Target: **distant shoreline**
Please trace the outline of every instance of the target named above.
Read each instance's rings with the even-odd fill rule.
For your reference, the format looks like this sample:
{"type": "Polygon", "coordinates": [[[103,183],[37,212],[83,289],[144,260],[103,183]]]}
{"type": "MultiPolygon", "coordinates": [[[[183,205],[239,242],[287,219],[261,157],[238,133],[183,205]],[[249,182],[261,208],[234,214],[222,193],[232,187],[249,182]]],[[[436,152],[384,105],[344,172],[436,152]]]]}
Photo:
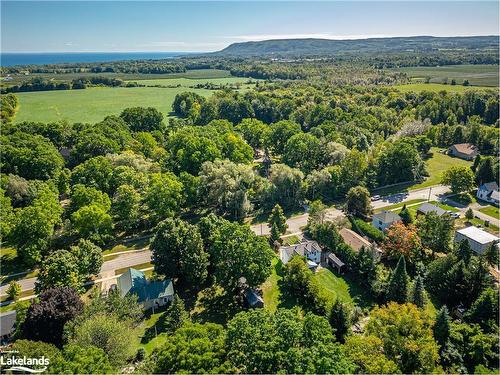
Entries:
{"type": "Polygon", "coordinates": [[[5,67],[20,65],[40,65],[70,63],[90,63],[135,60],[143,60],[166,59],[193,54],[196,52],[46,52],[8,52],[0,54],[0,66],[5,67]]]}

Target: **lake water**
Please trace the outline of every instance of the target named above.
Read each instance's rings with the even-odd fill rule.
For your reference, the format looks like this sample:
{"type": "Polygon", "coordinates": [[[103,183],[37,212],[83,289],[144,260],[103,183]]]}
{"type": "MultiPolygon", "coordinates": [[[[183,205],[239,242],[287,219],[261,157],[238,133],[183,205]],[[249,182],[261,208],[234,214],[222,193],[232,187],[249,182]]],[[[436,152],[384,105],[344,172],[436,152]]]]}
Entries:
{"type": "Polygon", "coordinates": [[[0,66],[29,65],[55,64],[59,63],[96,62],[103,62],[129,60],[152,59],[162,59],[171,58],[190,54],[186,52],[115,52],[111,53],[103,52],[85,52],[80,53],[0,53],[0,66]]]}

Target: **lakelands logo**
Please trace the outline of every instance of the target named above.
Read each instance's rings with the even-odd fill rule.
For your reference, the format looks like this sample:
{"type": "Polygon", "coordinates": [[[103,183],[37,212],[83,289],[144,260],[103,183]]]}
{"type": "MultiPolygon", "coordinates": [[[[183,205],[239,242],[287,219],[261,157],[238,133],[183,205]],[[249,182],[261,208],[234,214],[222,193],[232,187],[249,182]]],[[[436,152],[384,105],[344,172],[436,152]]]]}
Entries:
{"type": "Polygon", "coordinates": [[[37,358],[25,357],[27,356],[20,357],[12,356],[4,357],[3,352],[0,356],[0,364],[3,371],[14,371],[34,373],[42,373],[46,371],[48,366],[50,362],[49,359],[43,356],[37,358]]]}

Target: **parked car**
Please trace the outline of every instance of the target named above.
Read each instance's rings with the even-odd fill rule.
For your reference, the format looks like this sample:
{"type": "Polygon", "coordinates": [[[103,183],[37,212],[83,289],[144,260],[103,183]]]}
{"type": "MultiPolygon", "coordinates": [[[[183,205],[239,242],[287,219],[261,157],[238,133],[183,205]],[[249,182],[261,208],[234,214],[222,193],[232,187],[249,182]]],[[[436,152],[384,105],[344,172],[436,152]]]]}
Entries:
{"type": "Polygon", "coordinates": [[[381,196],[379,195],[375,195],[371,197],[371,201],[377,201],[381,199],[381,196]]]}
{"type": "Polygon", "coordinates": [[[453,218],[456,219],[460,218],[460,214],[456,212],[454,212],[450,210],[447,210],[449,211],[445,211],[453,218]]]}

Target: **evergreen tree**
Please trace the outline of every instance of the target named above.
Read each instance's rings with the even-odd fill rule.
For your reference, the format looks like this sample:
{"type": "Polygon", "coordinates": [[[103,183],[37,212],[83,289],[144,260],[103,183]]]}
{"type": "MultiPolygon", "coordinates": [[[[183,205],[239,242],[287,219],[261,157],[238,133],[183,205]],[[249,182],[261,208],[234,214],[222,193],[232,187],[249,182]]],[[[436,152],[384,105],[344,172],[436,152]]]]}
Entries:
{"type": "Polygon", "coordinates": [[[407,302],[408,298],[408,277],[406,269],[406,264],[404,256],[400,256],[399,260],[396,267],[393,272],[390,281],[388,291],[388,301],[394,301],[401,304],[407,302]]]}
{"type": "Polygon", "coordinates": [[[463,240],[459,242],[458,247],[456,250],[456,254],[459,260],[463,260],[466,265],[468,264],[472,256],[472,250],[467,240],[463,240]]]}
{"type": "Polygon", "coordinates": [[[342,303],[337,297],[337,299],[330,312],[329,320],[330,324],[334,331],[337,341],[344,343],[346,337],[350,331],[351,323],[350,315],[350,311],[346,304],[342,303]]]}
{"type": "Polygon", "coordinates": [[[474,218],[474,214],[471,208],[470,208],[466,211],[465,216],[465,218],[470,221],[471,220],[474,218]]]}
{"type": "Polygon", "coordinates": [[[481,155],[477,154],[475,158],[471,167],[472,171],[475,172],[481,163],[481,155]]]}
{"type": "Polygon", "coordinates": [[[164,313],[160,322],[161,329],[162,331],[173,332],[182,326],[185,322],[189,320],[189,315],[185,307],[184,301],[176,294],[173,300],[164,313]]]}
{"type": "Polygon", "coordinates": [[[286,218],[283,211],[282,207],[278,204],[276,204],[272,210],[268,220],[270,226],[276,225],[277,229],[278,229],[280,234],[281,234],[285,233],[288,227],[286,223],[286,218]]]}
{"type": "Polygon", "coordinates": [[[498,317],[499,311],[498,292],[491,288],[487,288],[489,289],[484,290],[477,300],[473,304],[467,314],[466,320],[473,323],[477,323],[484,329],[488,331],[492,331],[496,325],[498,317]]]}
{"type": "Polygon", "coordinates": [[[406,206],[406,204],[405,203],[399,215],[401,218],[404,224],[407,225],[413,223],[413,217],[411,213],[406,206]]]}
{"type": "Polygon", "coordinates": [[[483,159],[479,165],[479,166],[476,171],[475,177],[478,184],[481,184],[490,182],[495,181],[495,176],[493,162],[492,158],[488,157],[483,159]]]}
{"type": "Polygon", "coordinates": [[[413,288],[411,295],[411,302],[415,304],[417,307],[422,308],[425,306],[425,291],[422,277],[418,275],[418,276],[415,277],[413,288]]]}
{"type": "Polygon", "coordinates": [[[499,252],[497,246],[497,244],[493,243],[484,251],[483,256],[486,262],[490,265],[494,266],[498,266],[500,260],[499,257],[499,252]]]}
{"type": "Polygon", "coordinates": [[[275,242],[280,240],[280,236],[281,234],[279,230],[278,225],[275,223],[273,223],[271,227],[270,236],[270,240],[271,246],[273,246],[275,242]]]}
{"type": "Polygon", "coordinates": [[[436,321],[433,328],[434,337],[437,343],[443,348],[447,341],[450,335],[450,317],[446,305],[443,305],[441,309],[440,309],[436,318],[436,321]]]}

